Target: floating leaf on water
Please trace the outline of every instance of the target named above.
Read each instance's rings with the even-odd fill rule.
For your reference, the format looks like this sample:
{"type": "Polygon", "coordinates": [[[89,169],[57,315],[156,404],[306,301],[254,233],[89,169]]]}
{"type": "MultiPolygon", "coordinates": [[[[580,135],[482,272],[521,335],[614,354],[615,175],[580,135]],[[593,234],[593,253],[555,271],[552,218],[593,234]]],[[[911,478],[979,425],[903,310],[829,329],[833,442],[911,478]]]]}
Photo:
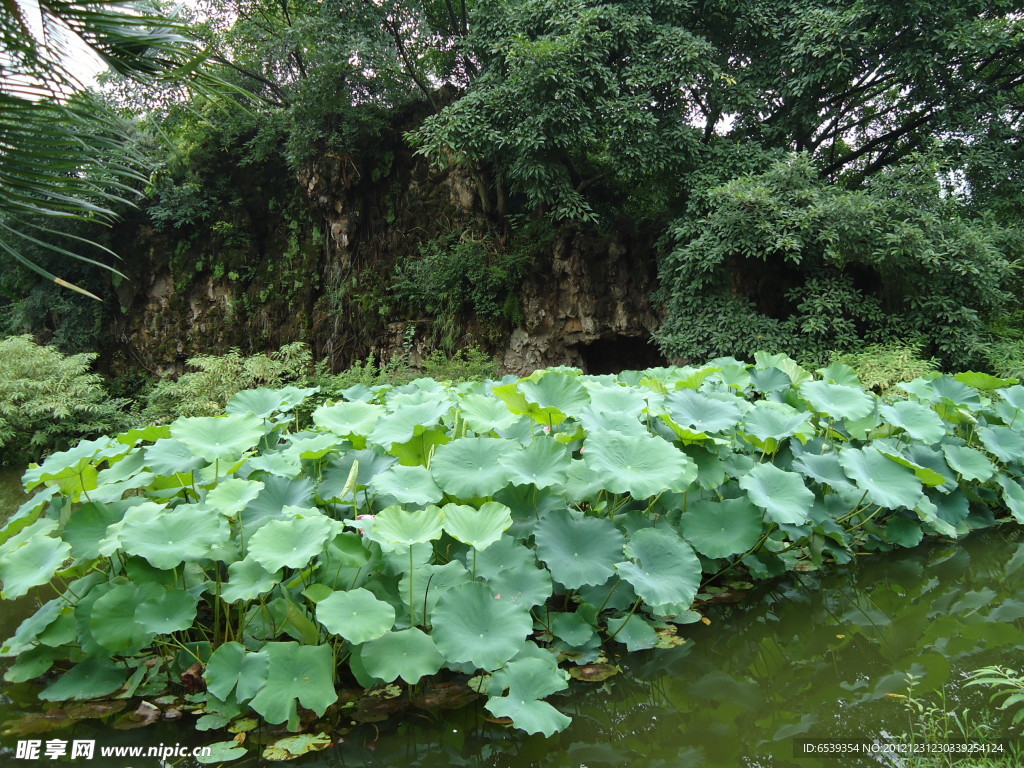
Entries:
{"type": "Polygon", "coordinates": [[[311,752],[321,751],[332,745],[331,739],[325,733],[321,732],[314,735],[304,734],[283,738],[269,745],[263,750],[262,755],[265,759],[273,761],[285,761],[294,759],[311,752]]]}
{"type": "Polygon", "coordinates": [[[90,657],[76,665],[37,695],[44,701],[61,701],[71,699],[95,699],[115,692],[123,685],[128,676],[128,671],[121,665],[111,659],[99,657],[90,657]]]}
{"type": "Polygon", "coordinates": [[[621,669],[617,666],[606,663],[600,663],[596,664],[589,664],[572,667],[568,670],[568,674],[574,679],[587,682],[601,682],[620,673],[621,669]]]}
{"type": "Polygon", "coordinates": [[[287,721],[293,731],[298,725],[298,703],[321,716],[338,698],[333,686],[334,660],[331,647],[326,645],[302,646],[294,642],[268,642],[259,653],[268,657],[268,672],[265,684],[250,702],[250,706],[270,723],[282,723],[287,721]]]}
{"type": "Polygon", "coordinates": [[[243,717],[233,721],[227,728],[228,732],[236,734],[248,732],[256,729],[259,725],[259,721],[254,718],[243,717]]]}
{"type": "Polygon", "coordinates": [[[568,687],[567,674],[553,663],[539,658],[526,658],[510,662],[491,678],[491,691],[508,689],[507,696],[492,696],[485,705],[487,710],[497,717],[509,717],[517,728],[528,733],[543,733],[546,737],[565,729],[572,720],[541,699],[568,687]]]}
{"type": "Polygon", "coordinates": [[[673,626],[658,628],[656,631],[658,639],[655,647],[661,649],[667,649],[681,646],[687,643],[687,639],[679,637],[676,633],[677,629],[673,626]]]}
{"type": "Polygon", "coordinates": [[[210,754],[203,754],[195,758],[200,764],[212,764],[224,762],[229,762],[244,757],[247,753],[244,747],[240,746],[238,742],[232,741],[223,741],[214,743],[206,746],[210,750],[210,754]]]}

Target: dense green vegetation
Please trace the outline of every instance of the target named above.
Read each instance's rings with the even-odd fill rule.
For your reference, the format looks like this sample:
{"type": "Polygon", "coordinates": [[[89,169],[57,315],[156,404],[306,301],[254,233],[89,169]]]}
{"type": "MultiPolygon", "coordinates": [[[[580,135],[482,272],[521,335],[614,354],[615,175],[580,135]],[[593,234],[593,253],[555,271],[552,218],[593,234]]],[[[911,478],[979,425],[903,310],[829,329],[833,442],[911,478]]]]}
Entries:
{"type": "MultiPolygon", "coordinates": [[[[423,378],[401,386],[356,384],[303,417],[299,407],[315,390],[292,387],[243,391],[231,398],[223,417],[192,417],[82,443],[27,470],[25,484],[36,491],[0,533],[0,580],[9,599],[52,581],[60,593],[21,625],[2,651],[18,658],[7,679],[46,677],[43,700],[94,699],[123,688],[157,696],[198,661],[207,689],[186,698],[203,728],[221,727],[252,712],[298,732],[314,718],[321,729],[344,712],[338,690],[408,684],[441,674],[487,696],[486,709],[527,732],[552,734],[570,721],[544,700],[577,676],[604,674],[602,663],[613,641],[631,651],[673,644],[676,626],[701,619],[692,603],[711,585],[762,578],[918,544],[925,535],[956,536],[1006,520],[1024,522],[1024,386],[978,372],[916,380],[900,385],[907,398],[887,402],[862,387],[850,367],[838,363],[812,374],[787,356],[758,354],[754,366],[724,357],[699,368],[667,368],[596,377],[571,369],[546,369],[526,378],[447,385],[423,378]]],[[[217,759],[241,756],[243,749],[226,741],[217,759]]]]}

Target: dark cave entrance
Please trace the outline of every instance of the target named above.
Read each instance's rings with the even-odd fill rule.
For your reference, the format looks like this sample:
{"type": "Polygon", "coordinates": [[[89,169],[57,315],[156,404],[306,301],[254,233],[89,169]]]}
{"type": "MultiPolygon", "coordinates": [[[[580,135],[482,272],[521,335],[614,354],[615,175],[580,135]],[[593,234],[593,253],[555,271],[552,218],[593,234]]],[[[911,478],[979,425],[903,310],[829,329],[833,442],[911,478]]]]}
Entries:
{"type": "Polygon", "coordinates": [[[613,336],[615,337],[597,339],[588,343],[579,344],[576,348],[582,359],[582,367],[585,372],[591,374],[617,374],[625,370],[639,370],[667,365],[667,361],[649,336],[613,336]]]}

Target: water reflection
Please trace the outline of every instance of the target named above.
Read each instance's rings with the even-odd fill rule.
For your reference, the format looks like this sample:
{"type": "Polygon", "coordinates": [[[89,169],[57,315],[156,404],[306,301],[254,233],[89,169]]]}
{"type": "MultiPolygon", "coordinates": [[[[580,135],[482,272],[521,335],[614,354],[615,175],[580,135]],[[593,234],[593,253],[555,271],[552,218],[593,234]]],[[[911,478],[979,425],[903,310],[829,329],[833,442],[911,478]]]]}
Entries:
{"type": "MultiPolygon", "coordinates": [[[[628,766],[651,768],[697,766],[799,768],[859,764],[856,758],[835,762],[815,757],[794,758],[794,738],[864,738],[907,730],[905,709],[886,694],[905,691],[907,672],[922,677],[921,687],[939,688],[967,670],[989,663],[1019,664],[1024,654],[1024,545],[1017,527],[983,532],[959,543],[936,542],[909,552],[860,558],[852,565],[824,572],[802,573],[752,591],[739,603],[708,606],[709,625],[693,624],[679,630],[688,642],[679,648],[616,659],[624,673],[597,684],[577,682],[550,702],[574,717],[573,726],[552,738],[531,737],[485,721],[477,704],[456,711],[432,712],[411,708],[390,721],[351,727],[339,745],[291,763],[311,768],[490,766],[494,768],[628,766]]],[[[33,738],[94,738],[103,745],[207,744],[230,736],[192,731],[188,723],[163,723],[138,731],[117,731],[96,721],[83,721],[66,730],[33,738]]],[[[9,685],[0,700],[0,720],[9,725],[35,707],[30,687],[9,685]]],[[[14,736],[0,738],[0,764],[13,760],[14,736]]],[[[123,762],[139,768],[162,765],[157,759],[145,758],[123,762]]],[[[256,757],[231,764],[251,766],[265,762],[256,757]]],[[[3,605],[5,618],[10,617],[10,603],[3,605]]]]}

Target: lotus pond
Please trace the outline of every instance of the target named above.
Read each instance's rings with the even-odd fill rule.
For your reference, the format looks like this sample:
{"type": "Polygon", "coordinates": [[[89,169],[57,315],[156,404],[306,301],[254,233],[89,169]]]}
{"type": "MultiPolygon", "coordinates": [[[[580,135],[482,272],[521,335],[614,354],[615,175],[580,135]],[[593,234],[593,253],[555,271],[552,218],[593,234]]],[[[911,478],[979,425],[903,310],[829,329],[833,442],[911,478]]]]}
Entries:
{"type": "MultiPolygon", "coordinates": [[[[397,389],[354,387],[342,401],[303,411],[304,389],[241,392],[221,419],[188,419],[91,442],[54,456],[24,476],[36,495],[18,509],[1,538],[0,573],[8,599],[50,583],[2,651],[16,660],[6,675],[21,706],[30,690],[64,716],[105,710],[116,726],[141,725],[140,699],[155,703],[152,720],[171,713],[198,730],[191,741],[217,744],[214,759],[252,759],[269,741],[325,750],[302,759],[327,764],[788,764],[794,738],[898,733],[899,706],[884,695],[904,689],[907,671],[934,687],[953,677],[962,664],[1015,663],[1011,651],[1022,645],[1017,523],[1023,514],[1024,388],[980,373],[910,382],[905,401],[882,403],[840,365],[812,374],[784,357],[760,356],[754,366],[731,360],[603,378],[550,369],[527,379],[449,387],[425,379],[397,389]],[[911,553],[928,533],[942,538],[911,553]]],[[[180,727],[173,732],[103,730],[100,743],[184,742],[180,727]]],[[[36,725],[11,717],[22,734],[36,725]]]]}

